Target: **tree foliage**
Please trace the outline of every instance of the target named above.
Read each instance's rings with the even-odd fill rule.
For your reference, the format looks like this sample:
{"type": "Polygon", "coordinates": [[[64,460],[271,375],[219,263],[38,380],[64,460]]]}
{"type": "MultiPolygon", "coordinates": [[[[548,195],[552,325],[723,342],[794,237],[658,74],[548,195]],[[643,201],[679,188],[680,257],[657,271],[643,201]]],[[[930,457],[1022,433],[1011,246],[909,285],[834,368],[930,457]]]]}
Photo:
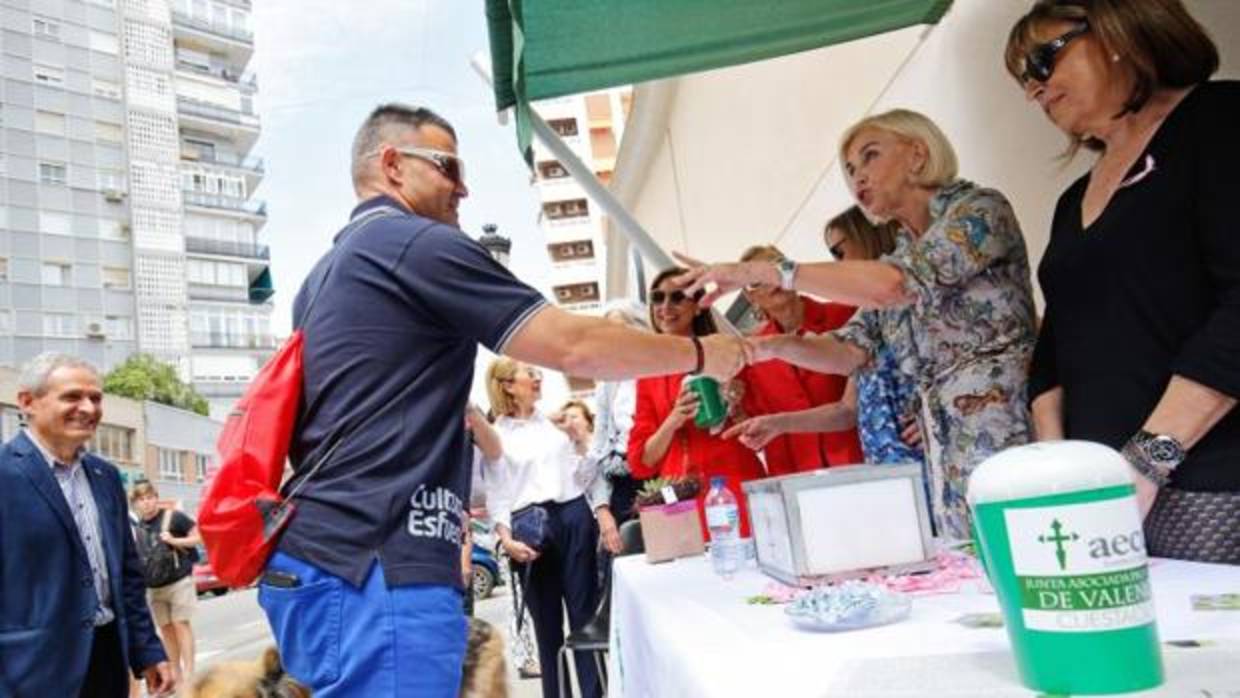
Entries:
{"type": "Polygon", "coordinates": [[[162,362],[148,354],[135,354],[114,369],[105,376],[103,388],[105,392],[137,400],[147,400],[207,415],[209,410],[207,401],[190,386],[181,380],[173,366],[162,362]]]}

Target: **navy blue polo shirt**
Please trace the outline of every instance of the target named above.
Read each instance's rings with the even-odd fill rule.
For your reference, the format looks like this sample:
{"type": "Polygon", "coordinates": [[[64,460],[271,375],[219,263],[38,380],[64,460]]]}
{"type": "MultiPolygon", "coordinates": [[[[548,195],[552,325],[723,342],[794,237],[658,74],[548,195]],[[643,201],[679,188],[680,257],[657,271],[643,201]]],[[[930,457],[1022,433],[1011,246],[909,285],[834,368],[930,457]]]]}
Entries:
{"type": "Polygon", "coordinates": [[[343,428],[385,410],[349,436],[296,498],[297,510],[279,544],[279,549],[361,586],[373,562],[379,560],[389,586],[419,583],[461,585],[460,552],[463,513],[469,494],[471,454],[463,422],[479,342],[499,354],[516,331],[547,303],[538,292],[518,280],[459,229],[413,214],[389,197],[380,196],[361,203],[327,255],[312,270],[294,302],[293,323],[304,331],[304,394],[290,455],[295,472],[303,473],[343,428]],[[391,404],[409,384],[415,385],[398,404],[391,404]],[[309,312],[309,299],[322,286],[309,312]]]}

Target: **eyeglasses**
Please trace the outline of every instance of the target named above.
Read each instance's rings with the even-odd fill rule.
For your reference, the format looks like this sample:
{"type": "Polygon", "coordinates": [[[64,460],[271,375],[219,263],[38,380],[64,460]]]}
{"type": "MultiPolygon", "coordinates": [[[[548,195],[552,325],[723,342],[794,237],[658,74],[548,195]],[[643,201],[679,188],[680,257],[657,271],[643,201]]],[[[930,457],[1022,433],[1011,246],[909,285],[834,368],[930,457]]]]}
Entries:
{"type": "MultiPolygon", "coordinates": [[[[676,305],[683,303],[690,299],[682,290],[674,290],[669,292],[661,290],[655,290],[650,293],[650,303],[654,306],[662,305],[666,302],[676,305]]],[[[693,296],[694,301],[701,296],[701,291],[693,296]]]]}
{"type": "MultiPolygon", "coordinates": [[[[518,370],[518,374],[523,373],[529,378],[534,381],[538,381],[542,379],[543,375],[540,369],[530,367],[524,367],[518,370]]],[[[515,381],[519,377],[515,374],[512,378],[500,379],[501,382],[510,383],[515,381]]]]}
{"type": "Polygon", "coordinates": [[[845,260],[844,241],[842,240],[833,245],[829,245],[828,249],[834,259],[838,261],[845,260]]]}
{"type": "MultiPolygon", "coordinates": [[[[433,164],[439,172],[458,186],[463,186],[465,177],[465,167],[463,159],[454,154],[433,149],[411,146],[393,146],[394,150],[405,156],[418,158],[433,164]]],[[[367,157],[379,156],[382,152],[382,147],[368,154],[367,157]]]]}
{"type": "Polygon", "coordinates": [[[1033,80],[1043,83],[1049,80],[1055,69],[1057,56],[1071,41],[1088,32],[1090,27],[1086,22],[1078,26],[1058,37],[1050,41],[1033,46],[1025,56],[1025,68],[1022,78],[1022,82],[1033,80]]]}

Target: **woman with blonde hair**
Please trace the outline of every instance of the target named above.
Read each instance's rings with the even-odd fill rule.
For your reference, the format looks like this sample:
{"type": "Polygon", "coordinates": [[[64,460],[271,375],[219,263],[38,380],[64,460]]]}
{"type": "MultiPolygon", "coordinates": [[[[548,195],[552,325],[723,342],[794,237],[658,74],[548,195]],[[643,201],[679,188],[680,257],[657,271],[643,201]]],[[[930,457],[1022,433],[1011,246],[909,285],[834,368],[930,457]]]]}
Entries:
{"type": "MultiPolygon", "coordinates": [[[[597,608],[596,547],[599,533],[584,493],[598,474],[585,456],[590,436],[588,429],[566,421],[561,425],[539,412],[536,405],[541,398],[542,374],[537,368],[503,356],[492,361],[486,373],[486,387],[495,419],[494,428],[500,437],[502,457],[486,464],[487,508],[496,524],[497,535],[512,564],[512,576],[521,580],[521,594],[532,618],[538,649],[544,698],[558,695],[558,652],[564,640],[564,614],[566,608],[570,631],[581,631],[597,608]]],[[[577,657],[578,676],[584,698],[601,697],[601,683],[593,662],[585,652],[577,657]]]]}
{"type": "Polygon", "coordinates": [[[1030,394],[1038,439],[1089,439],[1120,449],[1133,470],[1150,555],[1240,565],[1240,413],[1234,409],[1240,390],[1240,233],[1234,202],[1240,189],[1240,82],[1210,80],[1219,65],[1219,51],[1205,29],[1178,0],[1040,0],[1011,29],[1006,54],[1006,67],[1025,93],[1068,138],[1070,157],[1083,147],[1098,154],[1089,171],[1060,195],[1038,275],[1047,306],[1031,367],[1030,394]]]}
{"type": "Polygon", "coordinates": [[[850,375],[873,362],[880,347],[891,347],[903,372],[916,378],[921,410],[919,420],[931,477],[932,508],[939,535],[962,539],[970,537],[970,518],[964,491],[975,464],[1003,448],[1027,442],[1031,436],[1026,401],[1026,371],[1035,336],[1034,307],[1025,242],[1010,204],[999,191],[979,187],[957,177],[957,159],[949,140],[927,116],[899,109],[865,118],[847,130],[840,142],[839,159],[856,202],[872,220],[896,222],[900,227],[895,251],[876,260],[840,261],[797,265],[793,262],[699,265],[682,281],[689,292],[717,284],[706,300],[748,284],[763,283],[802,290],[863,308],[844,328],[819,337],[775,336],[755,341],[756,359],[777,358],[815,370],[850,375]]]}

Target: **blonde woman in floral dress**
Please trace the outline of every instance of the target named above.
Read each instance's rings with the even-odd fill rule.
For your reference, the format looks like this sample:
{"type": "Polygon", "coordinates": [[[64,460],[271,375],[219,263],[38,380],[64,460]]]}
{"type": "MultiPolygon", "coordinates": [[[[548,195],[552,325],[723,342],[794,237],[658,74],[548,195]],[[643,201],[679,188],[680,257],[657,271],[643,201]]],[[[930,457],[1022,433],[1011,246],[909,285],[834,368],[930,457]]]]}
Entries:
{"type": "Polygon", "coordinates": [[[965,492],[974,465],[995,452],[1030,440],[1030,421],[1026,401],[1027,369],[1035,338],[1035,314],[1025,242],[1011,206],[1001,193],[958,179],[956,157],[948,140],[928,117],[908,110],[896,110],[864,119],[844,133],[839,153],[853,197],[872,219],[897,221],[901,227],[895,251],[876,260],[828,262],[781,268],[769,263],[699,265],[683,279],[689,293],[715,283],[707,302],[728,291],[755,283],[779,284],[864,308],[844,328],[818,337],[776,336],[754,341],[757,360],[780,359],[811,369],[848,375],[871,363],[879,348],[890,347],[903,373],[915,377],[922,408],[919,417],[930,472],[933,516],[939,536],[966,540],[971,534],[965,492]]]}

